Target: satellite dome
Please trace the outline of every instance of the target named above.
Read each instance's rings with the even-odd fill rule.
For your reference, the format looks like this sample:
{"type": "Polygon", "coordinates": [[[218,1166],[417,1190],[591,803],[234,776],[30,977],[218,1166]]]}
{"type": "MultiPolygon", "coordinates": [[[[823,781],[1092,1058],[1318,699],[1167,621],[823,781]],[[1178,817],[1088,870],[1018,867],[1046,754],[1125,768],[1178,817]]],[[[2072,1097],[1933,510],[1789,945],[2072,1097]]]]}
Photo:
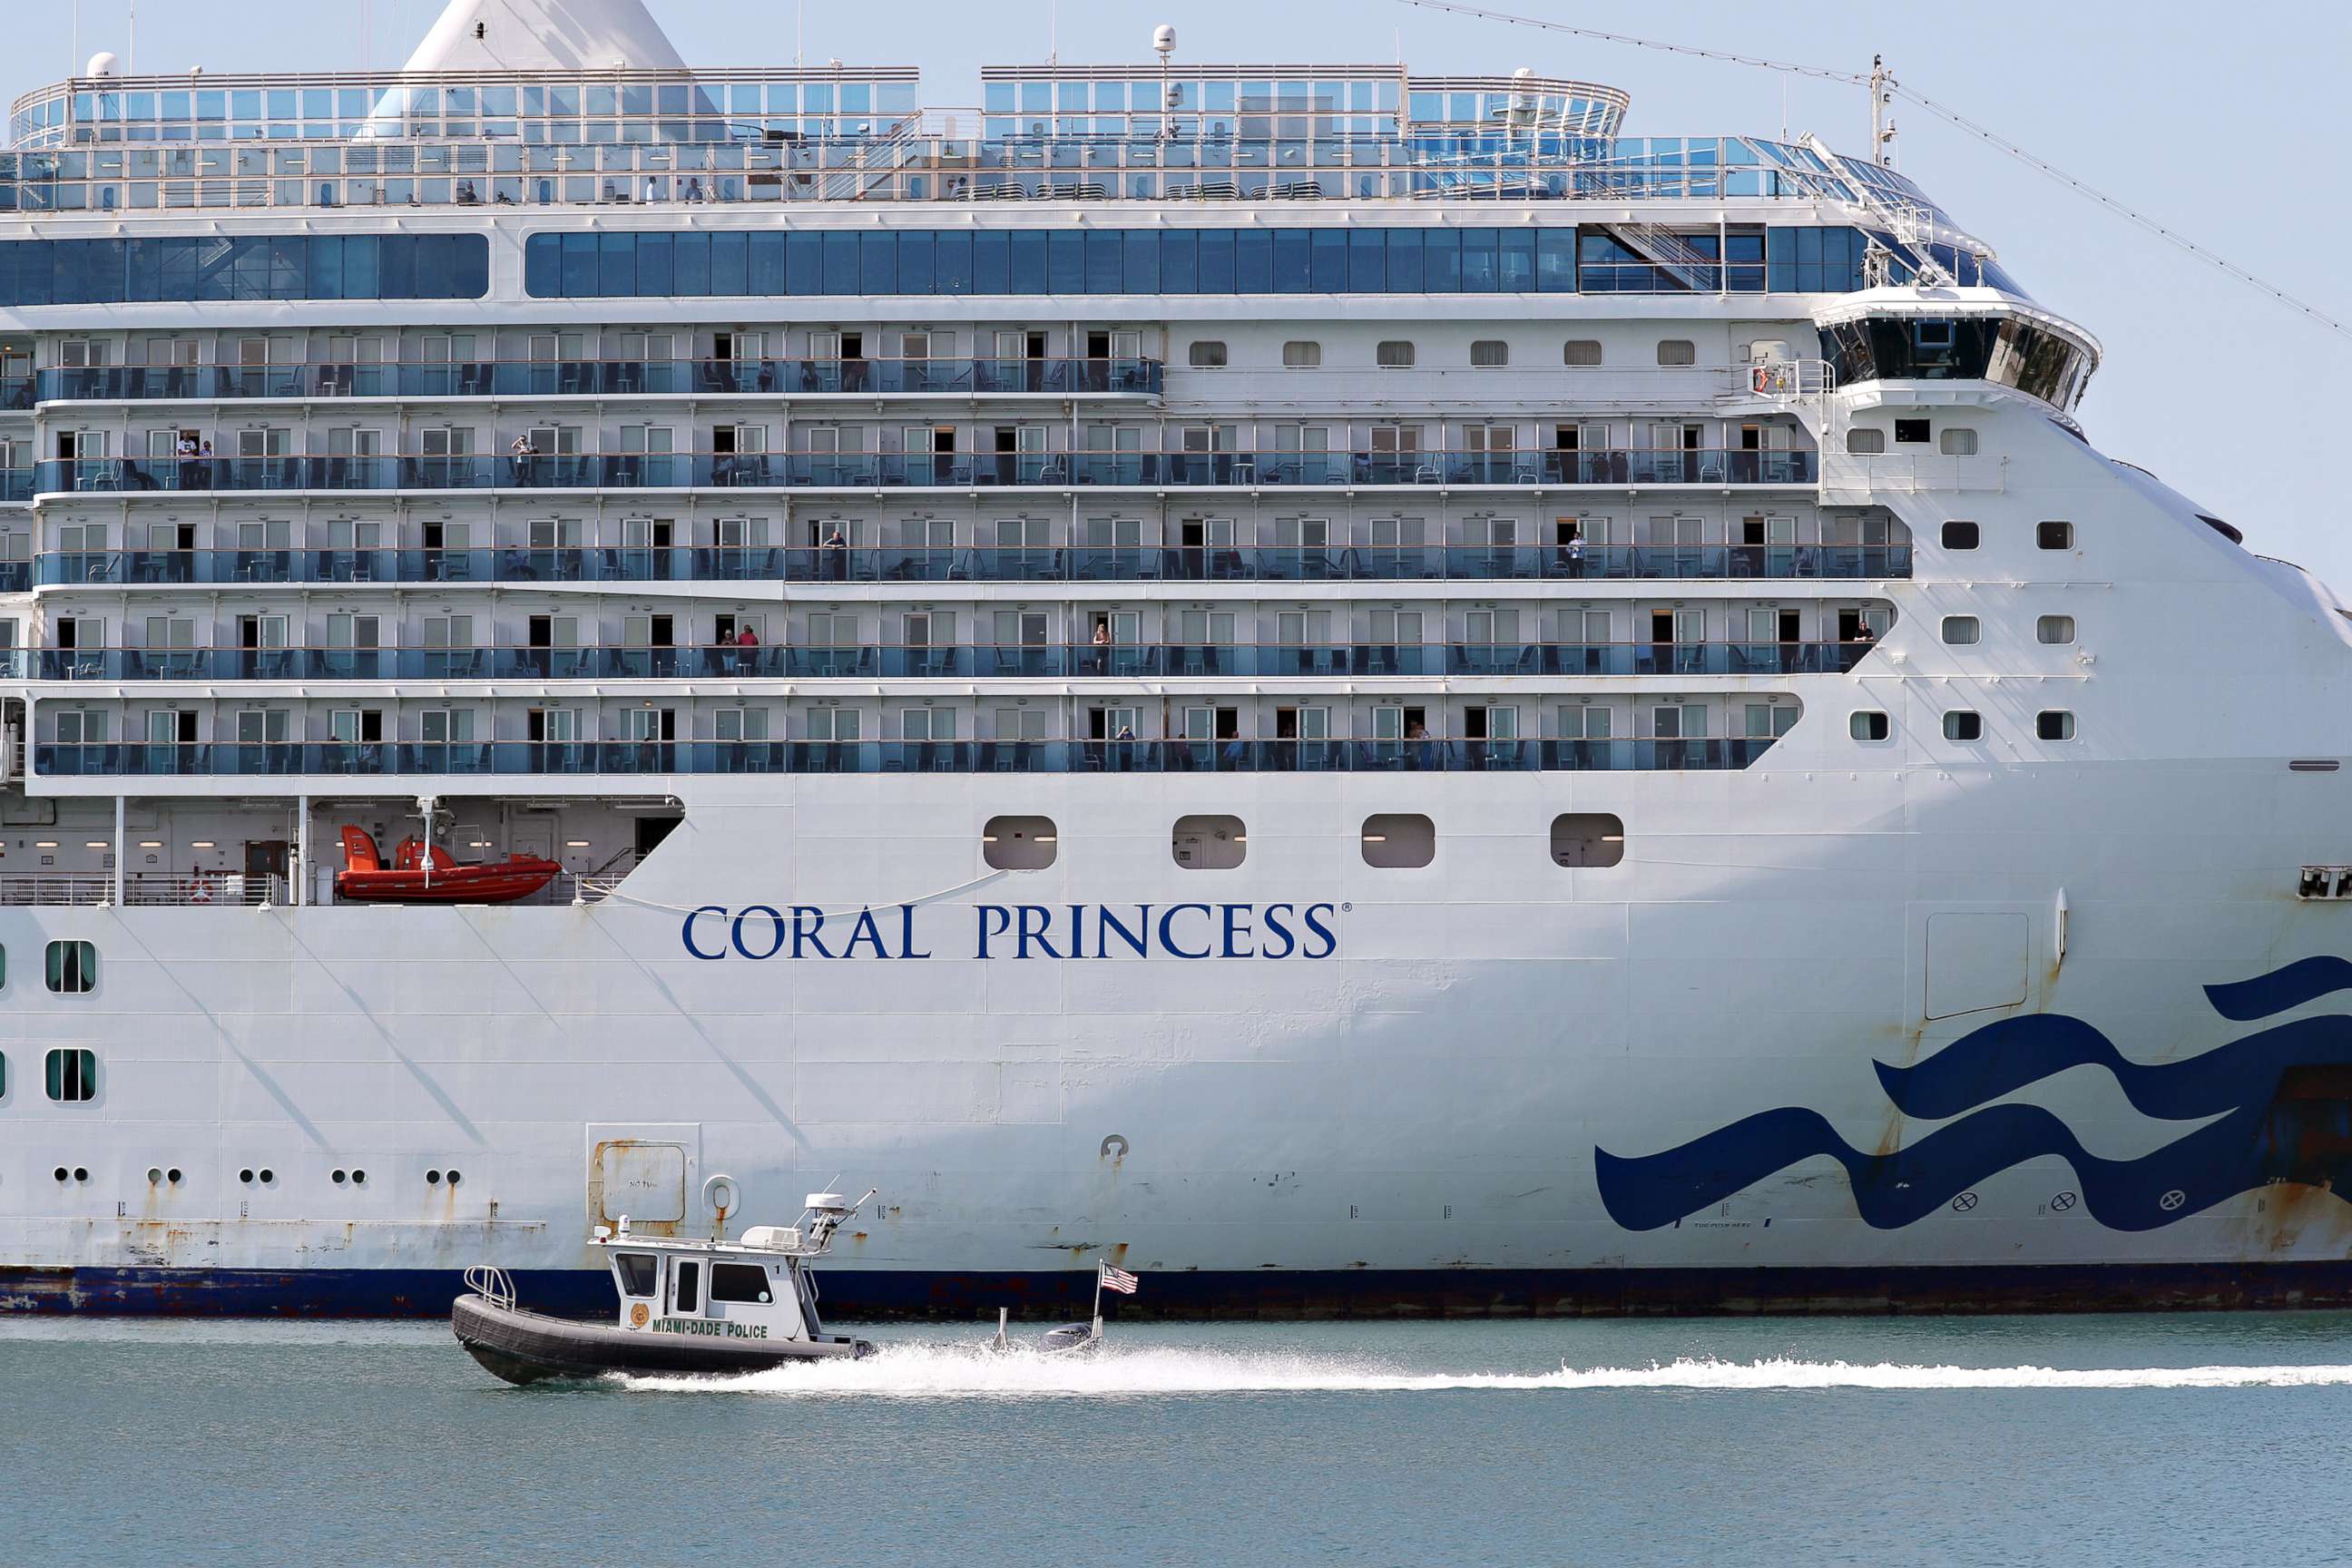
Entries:
{"type": "Polygon", "coordinates": [[[113,51],[100,51],[89,58],[84,75],[89,78],[108,78],[117,75],[120,63],[118,56],[113,51]]]}

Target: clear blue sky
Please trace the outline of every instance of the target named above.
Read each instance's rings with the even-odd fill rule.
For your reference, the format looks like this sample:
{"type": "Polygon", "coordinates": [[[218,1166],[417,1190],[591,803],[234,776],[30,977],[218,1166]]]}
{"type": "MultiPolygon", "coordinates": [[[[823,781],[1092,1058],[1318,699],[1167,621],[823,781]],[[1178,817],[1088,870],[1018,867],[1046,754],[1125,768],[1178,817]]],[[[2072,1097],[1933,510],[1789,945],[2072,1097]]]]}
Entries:
{"type": "MultiPolygon", "coordinates": [[[[2221,7],[2170,0],[1980,0],[1964,6],[1838,0],[1768,6],[1696,0],[1636,6],[1486,0],[1492,8],[1858,71],[1881,51],[1903,79],[2341,319],[2352,319],[2344,138],[2352,79],[2352,5],[2284,0],[2221,7]]],[[[2325,412],[2352,385],[2352,343],[2207,268],[1921,111],[1898,105],[1899,164],[1988,242],[2040,301],[2095,331],[2108,353],[2080,416],[2100,449],[2142,465],[2244,531],[2252,548],[2304,563],[2352,597],[2352,538],[2346,528],[2347,442],[2325,412]]],[[[1066,62],[1147,61],[1152,25],[1176,24],[1181,56],[1200,60],[1406,60],[1418,69],[1506,71],[1519,65],[1617,84],[1633,94],[1629,132],[1664,134],[1771,132],[1786,122],[1858,153],[1867,141],[1867,106],[1859,89],[1417,10],[1389,0],[1062,0],[1057,25],[1066,62]]],[[[142,0],[137,64],[141,69],[344,69],[396,63],[440,11],[440,0],[372,0],[374,39],[363,37],[362,0],[142,0]]],[[[973,103],[980,64],[1043,59],[1048,46],[1048,0],[900,0],[883,7],[819,2],[806,6],[805,57],[922,67],[928,104],[973,103]]],[[[793,0],[648,0],[687,60],[732,65],[791,61],[794,51],[793,0]]],[[[74,51],[72,0],[13,0],[7,96],[67,74],[74,51]]],[[[80,0],[80,50],[125,49],[129,0],[80,0]]]]}

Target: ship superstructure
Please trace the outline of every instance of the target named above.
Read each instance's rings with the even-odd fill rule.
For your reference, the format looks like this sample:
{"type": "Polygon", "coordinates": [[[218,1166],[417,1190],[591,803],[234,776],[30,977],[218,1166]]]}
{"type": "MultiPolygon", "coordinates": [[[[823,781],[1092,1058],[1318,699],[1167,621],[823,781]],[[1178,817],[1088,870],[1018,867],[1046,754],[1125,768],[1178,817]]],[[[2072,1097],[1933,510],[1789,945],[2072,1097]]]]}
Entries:
{"type": "Polygon", "coordinates": [[[849,1168],[882,1178],[876,1216],[842,1248],[835,1303],[956,1309],[1135,1262],[1175,1281],[1160,1306],[1647,1305],[2343,1295],[2346,1232],[2331,1181],[2352,1047],[2325,1015],[2224,1043],[2336,989],[2346,618],[2330,595],[2088,441],[2073,416],[2101,352],[1903,175],[1813,140],[1624,136],[1622,91],[1546,74],[1437,78],[1372,66],[1034,65],[984,69],[976,107],[932,110],[909,68],[685,68],[638,4],[455,4],[401,71],[290,77],[89,75],[20,98],[0,173],[0,594],[8,786],[1,799],[0,1297],[36,1306],[435,1309],[470,1263],[594,1289],[594,1225],[696,1226],[719,1172],[778,1191],[849,1168]],[[490,907],[350,896],[407,838],[412,869],[520,855],[562,865],[541,892],[490,907]],[[2179,1058],[2200,1089],[2152,1104],[2134,1075],[2179,1058]],[[2177,1119],[2221,1116],[2234,1136],[2176,1142],[2177,1119]]]}

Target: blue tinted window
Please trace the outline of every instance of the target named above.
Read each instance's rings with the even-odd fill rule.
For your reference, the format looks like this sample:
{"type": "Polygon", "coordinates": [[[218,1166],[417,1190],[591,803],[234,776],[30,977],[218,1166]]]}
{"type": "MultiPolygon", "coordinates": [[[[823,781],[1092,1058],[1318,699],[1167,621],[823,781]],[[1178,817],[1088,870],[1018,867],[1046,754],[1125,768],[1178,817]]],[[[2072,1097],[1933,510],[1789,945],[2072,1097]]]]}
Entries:
{"type": "Polygon", "coordinates": [[[1461,234],[1460,289],[1465,292],[1495,292],[1499,285],[1496,231],[1490,229],[1465,229],[1461,234]]]}
{"type": "MultiPolygon", "coordinates": [[[[935,293],[932,235],[926,231],[907,231],[897,236],[897,292],[905,295],[929,295],[935,293]]],[[[751,293],[773,292],[754,287],[751,293]]]]}
{"type": "Polygon", "coordinates": [[[635,294],[637,290],[635,262],[635,237],[625,234],[607,234],[600,237],[598,275],[600,291],[608,296],[623,297],[635,294]]]}
{"type": "Polygon", "coordinates": [[[1572,229],[1546,228],[1537,231],[1537,289],[1549,292],[1572,292],[1576,289],[1575,252],[1576,235],[1572,229]]]}
{"type": "MultiPolygon", "coordinates": [[[[850,295],[857,292],[858,263],[858,235],[830,233],[824,236],[823,292],[828,295],[850,295]]],[[[687,292],[682,286],[679,292],[687,292]]]]}
{"type": "Polygon", "coordinates": [[[1085,231],[1051,231],[1045,237],[1048,244],[1048,263],[1047,273],[1049,291],[1057,294],[1081,293],[1086,289],[1085,231]]]}
{"type": "Polygon", "coordinates": [[[1001,295],[1010,292],[1010,236],[1006,232],[979,232],[972,237],[973,272],[972,293],[982,295],[1001,295]]]}
{"type": "Polygon", "coordinates": [[[710,292],[714,296],[735,297],[744,295],[748,287],[748,235],[740,232],[731,233],[720,232],[710,236],[711,275],[710,292]]]}
{"type": "Polygon", "coordinates": [[[1387,233],[1387,287],[1391,292],[1420,293],[1424,288],[1424,237],[1422,230],[1392,229],[1387,233]]]}
{"type": "Polygon", "coordinates": [[[1198,289],[1197,236],[1191,230],[1172,230],[1160,234],[1160,241],[1161,289],[1164,293],[1193,293],[1198,289]]]}
{"type": "Polygon", "coordinates": [[[673,283],[675,294],[689,297],[708,296],[710,291],[710,261],[709,237],[705,234],[679,233],[673,237],[673,283]]]}
{"type": "Polygon", "coordinates": [[[1128,291],[1125,285],[1125,236],[1119,231],[1089,231],[1087,235],[1087,290],[1090,293],[1118,293],[1128,291]]]}
{"type": "Polygon", "coordinates": [[[898,294],[895,234],[884,233],[861,236],[858,292],[871,296],[886,296],[898,294]]]}
{"type": "Polygon", "coordinates": [[[1234,291],[1243,294],[1261,294],[1274,291],[1302,292],[1307,288],[1307,233],[1303,230],[1284,230],[1275,234],[1263,230],[1242,230],[1234,236],[1234,291]]]}
{"type": "Polygon", "coordinates": [[[1160,292],[1160,237],[1149,230],[1131,230],[1125,233],[1125,291],[1133,294],[1155,294],[1160,292]]]}
{"type": "Polygon", "coordinates": [[[636,287],[641,296],[656,298],[666,297],[675,292],[675,237],[667,234],[643,234],[636,237],[636,287]]]}
{"type": "Polygon", "coordinates": [[[1210,294],[1231,294],[1235,290],[1235,247],[1234,232],[1229,230],[1202,230],[1197,236],[1199,262],[1198,291],[1210,294]]]}
{"type": "Polygon", "coordinates": [[[1050,291],[1047,236],[1040,231],[1013,231],[1008,237],[1008,254],[1005,291],[1015,295],[1041,295],[1050,291]]]}
{"type": "Polygon", "coordinates": [[[1386,235],[1381,229],[1354,230],[1349,237],[1349,273],[1347,287],[1351,292],[1379,292],[1387,290],[1386,235]]]}
{"type": "Polygon", "coordinates": [[[527,241],[525,250],[525,293],[533,298],[554,298],[568,292],[562,288],[561,260],[562,237],[551,234],[534,234],[527,241]]]}
{"type": "Polygon", "coordinates": [[[804,296],[823,293],[823,236],[812,233],[794,233],[786,237],[786,293],[804,296]]]}
{"type": "Polygon", "coordinates": [[[1505,292],[1527,292],[1536,289],[1536,232],[1529,229],[1502,230],[1499,247],[1500,286],[1505,292]]]}
{"type": "Polygon", "coordinates": [[[934,235],[933,292],[942,295],[965,295],[973,291],[971,248],[971,236],[962,231],[948,231],[934,235]]]}
{"type": "Polygon", "coordinates": [[[1348,231],[1337,229],[1312,230],[1312,262],[1311,283],[1313,291],[1327,293],[1343,292],[1348,289],[1348,231]]]}
{"type": "Polygon", "coordinates": [[[1461,234],[1449,228],[1427,231],[1423,236],[1424,290],[1430,293],[1454,293],[1462,290],[1461,234]]]}

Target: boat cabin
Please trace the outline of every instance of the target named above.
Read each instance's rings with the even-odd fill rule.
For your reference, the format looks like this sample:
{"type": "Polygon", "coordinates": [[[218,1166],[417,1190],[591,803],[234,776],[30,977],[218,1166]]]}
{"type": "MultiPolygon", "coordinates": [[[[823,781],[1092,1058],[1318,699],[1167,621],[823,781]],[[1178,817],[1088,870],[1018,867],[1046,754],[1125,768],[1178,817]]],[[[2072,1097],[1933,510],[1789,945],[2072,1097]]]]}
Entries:
{"type": "MultiPolygon", "coordinates": [[[[625,1331],[786,1342],[852,1344],[847,1337],[825,1335],[822,1328],[814,1274],[803,1266],[824,1253],[830,1228],[752,1226],[737,1241],[632,1235],[625,1215],[615,1229],[598,1226],[594,1242],[604,1249],[618,1296],[617,1326],[625,1331]]],[[[810,1199],[813,1211],[819,1208],[819,1194],[810,1199]]]]}

